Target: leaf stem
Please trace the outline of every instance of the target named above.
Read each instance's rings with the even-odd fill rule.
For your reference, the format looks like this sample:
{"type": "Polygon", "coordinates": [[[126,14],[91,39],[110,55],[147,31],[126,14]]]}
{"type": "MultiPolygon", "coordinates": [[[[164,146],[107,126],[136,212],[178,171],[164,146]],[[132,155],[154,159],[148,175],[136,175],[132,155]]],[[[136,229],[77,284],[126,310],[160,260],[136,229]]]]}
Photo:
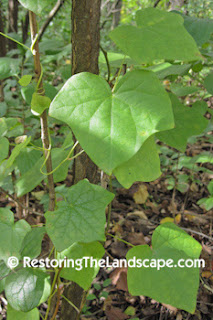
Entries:
{"type": "Polygon", "coordinates": [[[11,37],[1,32],[0,31],[0,35],[1,35],[10,40],[20,45],[31,52],[32,52],[30,48],[23,44],[11,37]]]}
{"type": "Polygon", "coordinates": [[[80,312],[80,310],[67,298],[63,295],[60,296],[67,301],[79,314],[80,312]]]}
{"type": "Polygon", "coordinates": [[[107,236],[108,235],[126,244],[130,246],[134,247],[136,246],[122,239],[107,232],[107,236]]]}
{"type": "MultiPolygon", "coordinates": [[[[107,223],[106,233],[107,232],[108,232],[110,225],[111,215],[112,207],[112,203],[111,201],[108,207],[107,223]]],[[[110,175],[109,178],[109,191],[111,192],[113,191],[112,184],[112,175],[110,175]]]]}

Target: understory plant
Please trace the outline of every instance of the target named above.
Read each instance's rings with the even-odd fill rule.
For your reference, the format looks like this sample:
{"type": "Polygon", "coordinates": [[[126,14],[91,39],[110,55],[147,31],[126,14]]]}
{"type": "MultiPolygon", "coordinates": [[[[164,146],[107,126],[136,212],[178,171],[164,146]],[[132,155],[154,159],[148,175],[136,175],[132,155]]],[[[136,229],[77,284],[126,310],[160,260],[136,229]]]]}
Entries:
{"type": "MultiPolygon", "coordinates": [[[[0,80],[18,82],[25,104],[31,106],[26,118],[38,127],[38,118],[41,120],[41,139],[36,137],[29,123],[25,124],[29,130],[24,133],[24,126],[14,117],[1,117],[0,122],[0,185],[1,191],[14,198],[23,211],[28,209],[21,200],[44,181],[48,186],[49,199],[45,200],[46,211],[39,224],[30,225],[21,214],[15,223],[13,212],[7,208],[0,208],[0,292],[4,292],[8,302],[7,319],[39,319],[39,306],[47,300],[48,308],[43,319],[47,319],[53,309],[52,320],[57,316],[60,299],[64,299],[63,290],[65,280],[76,282],[87,293],[99,270],[96,264],[79,270],[63,266],[52,269],[45,266],[38,267],[36,260],[24,268],[24,256],[32,259],[41,258],[41,245],[46,233],[51,240],[49,251],[45,257],[58,260],[64,258],[77,260],[86,257],[92,257],[98,261],[105,255],[104,245],[110,224],[111,203],[115,196],[112,190],[112,178],[116,178],[124,188],[130,188],[135,181],[151,182],[161,176],[158,140],[184,153],[189,137],[201,134],[209,124],[205,115],[208,111],[208,105],[198,97],[189,107],[183,103],[186,96],[193,93],[189,86],[180,83],[180,79],[190,76],[199,78],[200,84],[208,90],[207,96],[212,94],[212,73],[206,77],[211,63],[212,49],[210,40],[213,27],[212,21],[192,18],[183,16],[176,12],[167,12],[152,8],[141,10],[136,13],[135,25],[122,25],[110,32],[109,36],[121,53],[109,53],[105,55],[106,61],[102,60],[103,68],[107,67],[108,83],[104,77],[87,72],[83,72],[70,77],[58,92],[53,86],[43,83],[45,68],[40,61],[36,14],[41,14],[48,1],[19,0],[21,4],[29,11],[32,43],[30,48],[18,42],[25,50],[24,54],[27,64],[33,56],[35,74],[28,73],[32,65],[20,76],[20,60],[8,57],[0,58],[0,80]],[[74,160],[84,151],[103,173],[109,176],[109,191],[84,179],[71,187],[55,187],[55,184],[65,180],[74,160]],[[65,139],[55,146],[48,125],[48,119],[60,128],[65,123],[65,139]],[[110,65],[110,55],[114,66],[119,68],[115,78],[111,80],[110,65]],[[108,224],[104,214],[108,205],[108,224]],[[82,151],[75,153],[76,147],[80,144],[82,151]],[[55,201],[57,193],[60,197],[60,201],[55,201]],[[51,308],[55,296],[55,307],[51,308]],[[122,72],[124,64],[127,72],[122,72]],[[165,89],[165,79],[169,85],[165,89]]],[[[127,276],[129,292],[133,295],[144,295],[194,314],[196,307],[196,300],[199,283],[199,268],[166,267],[161,269],[129,267],[127,276]]],[[[179,259],[198,259],[201,252],[201,245],[184,231],[173,223],[166,223],[157,227],[152,236],[152,247],[146,245],[132,246],[125,257],[129,261],[136,259],[172,259],[176,266],[179,259]]],[[[5,106],[7,98],[1,103],[1,107],[5,106]]],[[[212,195],[212,183],[209,188],[212,195]]]]}

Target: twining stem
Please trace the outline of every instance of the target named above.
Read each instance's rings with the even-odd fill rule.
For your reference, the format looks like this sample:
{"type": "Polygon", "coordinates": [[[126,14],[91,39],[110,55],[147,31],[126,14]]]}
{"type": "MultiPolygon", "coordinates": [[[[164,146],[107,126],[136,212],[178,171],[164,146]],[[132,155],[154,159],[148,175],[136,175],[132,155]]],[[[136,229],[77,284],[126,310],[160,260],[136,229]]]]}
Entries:
{"type": "MultiPolygon", "coordinates": [[[[38,89],[38,93],[39,93],[43,95],[44,93],[43,85],[41,77],[42,71],[41,62],[40,64],[39,44],[37,38],[37,27],[36,14],[31,11],[29,11],[29,17],[31,34],[31,38],[33,46],[34,66],[35,70],[35,74],[37,83],[39,83],[38,89]]],[[[47,173],[52,172],[52,162],[51,155],[48,150],[50,150],[51,145],[50,142],[48,126],[47,111],[45,110],[40,117],[41,127],[41,137],[43,145],[44,153],[46,161],[46,169],[47,173]]],[[[48,174],[47,179],[48,179],[49,197],[50,201],[49,202],[49,211],[54,211],[55,207],[55,192],[54,185],[53,174],[48,174]]]]}
{"type": "MultiPolygon", "coordinates": [[[[107,223],[106,233],[107,232],[108,232],[110,226],[111,214],[112,207],[112,203],[111,201],[108,207],[107,223]]],[[[113,191],[112,184],[112,177],[110,174],[109,181],[109,191],[111,192],[113,191]]]]}

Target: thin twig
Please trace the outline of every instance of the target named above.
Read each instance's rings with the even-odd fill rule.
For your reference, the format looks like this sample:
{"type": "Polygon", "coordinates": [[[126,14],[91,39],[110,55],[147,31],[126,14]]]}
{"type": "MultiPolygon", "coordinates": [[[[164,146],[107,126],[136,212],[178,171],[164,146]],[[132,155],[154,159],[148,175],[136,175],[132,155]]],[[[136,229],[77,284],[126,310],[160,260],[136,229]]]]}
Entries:
{"type": "Polygon", "coordinates": [[[162,0],[157,0],[154,5],[153,7],[156,8],[160,2],[162,0]]]}
{"type": "Polygon", "coordinates": [[[44,23],[39,31],[38,36],[38,41],[40,41],[43,35],[50,23],[54,18],[60,9],[63,5],[65,1],[66,0],[58,0],[54,7],[53,8],[50,12],[48,16],[46,21],[44,23]]]}
{"type": "Polygon", "coordinates": [[[203,233],[196,231],[193,230],[188,228],[181,227],[181,229],[185,230],[185,231],[193,233],[198,235],[204,238],[206,238],[210,240],[211,241],[213,241],[213,237],[208,236],[203,233]]]}
{"type": "Polygon", "coordinates": [[[106,61],[108,73],[107,81],[109,84],[110,78],[111,73],[110,66],[108,58],[107,51],[103,49],[103,48],[100,44],[100,48],[104,55],[106,61]]]}

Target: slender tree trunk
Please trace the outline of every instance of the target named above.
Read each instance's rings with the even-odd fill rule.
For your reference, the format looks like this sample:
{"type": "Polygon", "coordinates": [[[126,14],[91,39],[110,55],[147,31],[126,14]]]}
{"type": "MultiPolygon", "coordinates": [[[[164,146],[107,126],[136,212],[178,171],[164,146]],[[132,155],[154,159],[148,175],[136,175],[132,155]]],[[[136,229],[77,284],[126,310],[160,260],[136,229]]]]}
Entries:
{"type": "Polygon", "coordinates": [[[28,37],[29,21],[29,15],[28,12],[25,16],[24,20],[22,22],[22,39],[23,43],[26,43],[26,41],[28,37]]]}
{"type": "MultiPolygon", "coordinates": [[[[18,0],[8,0],[8,20],[9,24],[8,33],[13,32],[17,33],[18,31],[18,7],[19,3],[18,0]]],[[[18,48],[17,47],[17,45],[15,42],[11,41],[9,41],[8,44],[9,50],[18,48]]]]}
{"type": "Polygon", "coordinates": [[[112,24],[111,28],[112,30],[117,27],[120,21],[121,12],[122,4],[122,0],[117,0],[113,11],[113,17],[112,24]]]}
{"type": "MultiPolygon", "coordinates": [[[[100,12],[101,0],[95,0],[91,1],[85,0],[73,0],[72,3],[72,74],[80,73],[85,71],[97,74],[99,73],[98,62],[100,36],[100,29],[99,25],[100,21],[100,12]]],[[[91,161],[87,155],[83,153],[82,155],[77,158],[74,164],[74,184],[86,177],[91,183],[95,183],[99,180],[96,165],[91,161]]],[[[81,304],[83,297],[83,289],[73,282],[72,284],[65,288],[64,294],[77,308],[81,309],[81,304]]],[[[78,319],[78,315],[76,311],[67,301],[63,299],[62,302],[61,315],[60,320],[74,320],[78,319]]],[[[75,153],[77,153],[81,150],[79,145],[75,153]]]]}

